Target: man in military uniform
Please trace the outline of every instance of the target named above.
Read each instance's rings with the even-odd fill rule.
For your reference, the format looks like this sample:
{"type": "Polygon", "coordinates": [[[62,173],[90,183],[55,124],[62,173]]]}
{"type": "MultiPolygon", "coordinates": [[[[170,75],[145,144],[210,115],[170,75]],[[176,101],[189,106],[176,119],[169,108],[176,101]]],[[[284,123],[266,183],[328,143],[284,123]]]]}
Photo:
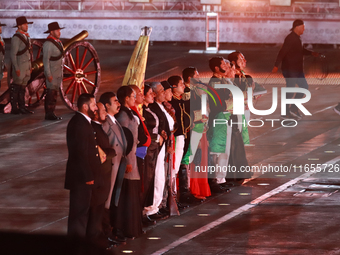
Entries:
{"type": "Polygon", "coordinates": [[[57,22],[53,22],[48,25],[48,31],[44,32],[49,34],[47,39],[43,45],[43,56],[44,72],[46,79],[47,93],[45,99],[45,120],[61,120],[62,118],[55,115],[54,112],[56,105],[58,93],[58,90],[62,81],[63,75],[63,54],[64,52],[62,42],[58,39],[60,39],[61,34],[60,30],[62,29],[57,22]]]}
{"type": "Polygon", "coordinates": [[[31,72],[31,43],[29,34],[27,33],[28,29],[28,24],[32,24],[34,22],[28,22],[25,16],[21,16],[16,19],[17,27],[18,29],[12,38],[11,43],[11,49],[10,56],[12,64],[12,73],[13,81],[11,85],[11,101],[12,109],[11,114],[17,114],[21,113],[23,114],[34,113],[25,108],[25,88],[27,85],[30,78],[31,72]]]}
{"type": "MultiPolygon", "coordinates": [[[[0,88],[1,86],[1,80],[3,77],[4,66],[6,65],[4,65],[5,49],[5,43],[2,37],[0,36],[0,88]]],[[[2,26],[6,26],[6,24],[1,24],[1,21],[0,23],[0,35],[2,34],[2,26]]]]}
{"type": "Polygon", "coordinates": [[[208,118],[207,116],[201,114],[202,110],[201,111],[202,102],[201,104],[202,97],[201,99],[202,94],[207,94],[200,88],[207,89],[205,85],[199,81],[199,74],[196,68],[191,66],[184,69],[183,68],[182,75],[185,87],[184,93],[182,97],[186,109],[190,114],[192,129],[189,135],[188,134],[185,142],[188,149],[185,148],[186,154],[184,154],[181,164],[188,165],[192,162],[201,139],[203,134],[206,130],[208,118]]]}
{"type": "MultiPolygon", "coordinates": [[[[183,94],[184,96],[186,86],[184,84],[182,77],[178,76],[172,76],[167,79],[169,83],[172,87],[173,97],[170,102],[175,110],[176,121],[178,125],[178,127],[174,134],[176,140],[175,147],[175,166],[173,170],[172,176],[178,176],[179,182],[179,202],[186,204],[191,204],[203,202],[203,200],[197,199],[190,193],[189,186],[188,178],[187,165],[182,164],[182,158],[186,153],[189,146],[189,142],[185,147],[185,140],[189,134],[191,118],[190,120],[190,111],[186,108],[191,105],[189,100],[185,101],[183,99],[183,94]]],[[[187,94],[187,98],[191,96],[189,91],[189,95],[187,94]]]]}

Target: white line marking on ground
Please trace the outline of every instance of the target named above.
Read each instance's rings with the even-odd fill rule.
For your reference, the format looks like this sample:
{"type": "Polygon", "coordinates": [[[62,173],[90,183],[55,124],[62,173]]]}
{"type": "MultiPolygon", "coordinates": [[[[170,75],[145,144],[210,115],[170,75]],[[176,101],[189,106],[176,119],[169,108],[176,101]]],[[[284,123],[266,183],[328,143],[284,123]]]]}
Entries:
{"type": "MultiPolygon", "coordinates": [[[[264,194],[256,199],[245,205],[240,207],[220,218],[192,232],[180,238],[174,242],[159,250],[151,254],[154,255],[160,255],[184,243],[205,232],[243,213],[251,209],[270,197],[279,193],[291,186],[304,179],[309,177],[315,173],[313,172],[308,172],[303,174],[288,182],[278,187],[271,191],[264,194]]],[[[339,156],[325,163],[327,166],[335,163],[340,160],[340,156],[339,156]]]]}
{"type": "Polygon", "coordinates": [[[0,207],[0,209],[5,210],[3,209],[10,210],[45,210],[49,209],[54,210],[67,210],[70,208],[68,207],[13,207],[3,206],[5,207],[0,207]]]}
{"type": "Polygon", "coordinates": [[[24,174],[8,179],[4,181],[0,182],[0,186],[2,184],[4,184],[15,179],[17,179],[31,174],[42,170],[55,165],[67,161],[67,159],[65,159],[54,163],[40,168],[24,174]]]}
{"type": "Polygon", "coordinates": [[[46,127],[52,125],[57,124],[61,121],[54,121],[54,122],[41,126],[40,126],[30,129],[20,132],[16,133],[12,133],[1,135],[0,134],[0,139],[4,139],[16,136],[20,136],[19,135],[27,133],[38,129],[46,127]]]}
{"type": "Polygon", "coordinates": [[[178,59],[186,57],[184,56],[186,55],[182,55],[182,56],[169,59],[167,59],[161,62],[158,62],[154,64],[148,66],[148,68],[152,67],[153,66],[162,64],[168,62],[178,59]]]}
{"type": "Polygon", "coordinates": [[[314,113],[312,114],[316,114],[327,110],[330,109],[334,108],[337,104],[335,105],[333,105],[325,108],[321,110],[317,111],[314,113]]]}
{"type": "Polygon", "coordinates": [[[50,223],[38,228],[34,229],[28,232],[30,233],[41,229],[49,226],[53,224],[68,218],[68,216],[66,216],[62,218],[55,221],[51,222],[50,223]]]}
{"type": "Polygon", "coordinates": [[[157,77],[167,73],[176,69],[180,67],[177,66],[176,67],[166,70],[168,71],[163,72],[151,77],[146,79],[146,81],[150,81],[148,80],[153,79],[157,77]]]}
{"type": "MultiPolygon", "coordinates": [[[[256,140],[256,139],[261,137],[271,132],[273,132],[279,130],[283,128],[283,126],[279,127],[275,129],[272,129],[258,136],[253,138],[252,140],[251,138],[251,141],[256,140]]],[[[312,115],[315,114],[317,114],[327,110],[330,109],[334,108],[337,105],[333,105],[329,106],[325,108],[320,110],[313,113],[312,115]]]]}

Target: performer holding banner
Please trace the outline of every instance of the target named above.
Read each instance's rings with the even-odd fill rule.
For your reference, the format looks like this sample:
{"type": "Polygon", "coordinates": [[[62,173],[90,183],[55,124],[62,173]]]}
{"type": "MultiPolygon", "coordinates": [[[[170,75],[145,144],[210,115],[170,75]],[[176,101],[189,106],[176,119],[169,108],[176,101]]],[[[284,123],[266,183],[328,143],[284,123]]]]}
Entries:
{"type": "Polygon", "coordinates": [[[47,93],[45,99],[45,120],[61,120],[62,118],[55,115],[54,111],[56,106],[57,98],[58,94],[58,90],[62,82],[63,74],[63,59],[64,51],[62,42],[59,40],[61,35],[60,29],[64,29],[59,26],[58,22],[53,22],[48,25],[48,29],[45,33],[49,33],[47,39],[43,45],[43,56],[44,72],[46,79],[47,93]]]}

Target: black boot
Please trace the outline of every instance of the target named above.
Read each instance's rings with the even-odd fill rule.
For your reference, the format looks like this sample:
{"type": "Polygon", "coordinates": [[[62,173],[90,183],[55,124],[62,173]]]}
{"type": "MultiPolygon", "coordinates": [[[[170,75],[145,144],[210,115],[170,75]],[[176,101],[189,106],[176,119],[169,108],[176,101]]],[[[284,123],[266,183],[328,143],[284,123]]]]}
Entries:
{"type": "Polygon", "coordinates": [[[61,120],[62,118],[55,115],[54,112],[56,105],[58,93],[57,90],[47,89],[47,93],[45,99],[45,120],[61,120]]]}
{"type": "Polygon", "coordinates": [[[188,165],[181,164],[180,167],[178,174],[179,182],[179,194],[180,192],[179,201],[180,203],[191,204],[197,204],[202,202],[205,200],[198,199],[192,195],[189,189],[188,185],[187,166],[188,165]]]}
{"type": "Polygon", "coordinates": [[[20,112],[18,108],[18,99],[20,86],[15,84],[11,84],[10,87],[10,102],[12,107],[11,114],[20,114],[20,112]]]}
{"type": "Polygon", "coordinates": [[[19,89],[18,104],[20,113],[25,114],[33,114],[34,112],[27,109],[25,105],[25,95],[26,91],[24,86],[18,86],[21,88],[19,89]]]}

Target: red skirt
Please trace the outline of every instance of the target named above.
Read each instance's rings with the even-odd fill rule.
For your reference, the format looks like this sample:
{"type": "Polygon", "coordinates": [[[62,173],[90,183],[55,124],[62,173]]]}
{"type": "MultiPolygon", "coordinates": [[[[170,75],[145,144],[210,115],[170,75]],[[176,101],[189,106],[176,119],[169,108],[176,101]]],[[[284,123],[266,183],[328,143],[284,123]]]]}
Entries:
{"type": "MultiPolygon", "coordinates": [[[[210,185],[209,187],[208,180],[208,172],[195,172],[195,164],[191,162],[190,167],[191,174],[190,183],[190,189],[192,194],[196,196],[205,197],[211,196],[210,185]]],[[[201,160],[201,167],[207,167],[204,169],[207,169],[208,163],[208,147],[206,133],[203,133],[201,140],[201,151],[202,155],[201,160]]]]}

